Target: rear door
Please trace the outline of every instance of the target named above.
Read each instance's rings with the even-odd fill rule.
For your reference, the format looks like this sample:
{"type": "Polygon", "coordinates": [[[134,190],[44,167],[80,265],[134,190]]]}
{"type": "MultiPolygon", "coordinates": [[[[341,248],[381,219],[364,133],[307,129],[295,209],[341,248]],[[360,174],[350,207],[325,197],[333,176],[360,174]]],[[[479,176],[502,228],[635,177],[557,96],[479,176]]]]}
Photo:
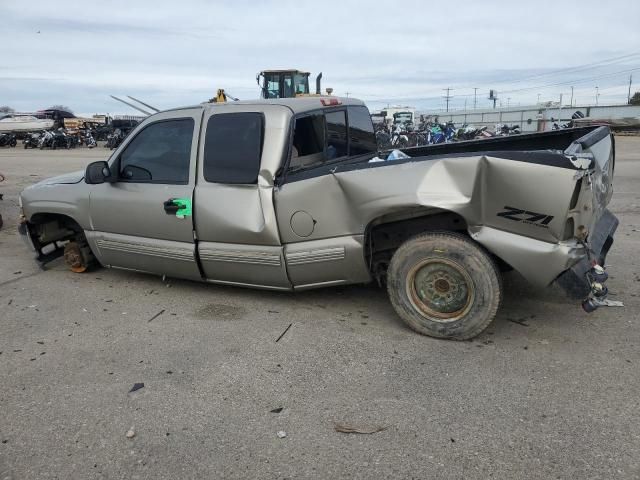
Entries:
{"type": "Polygon", "coordinates": [[[195,244],[193,234],[192,204],[196,173],[196,161],[198,138],[202,114],[202,108],[195,108],[178,111],[164,112],[150,118],[138,127],[115,153],[110,162],[110,169],[118,176],[115,182],[91,186],[89,206],[93,231],[88,233],[89,240],[97,249],[98,257],[102,263],[110,266],[192,279],[201,279],[195,255],[195,244]]]}
{"type": "Polygon", "coordinates": [[[228,105],[211,108],[204,116],[202,138],[194,209],[199,258],[207,281],[221,283],[276,289],[290,289],[273,203],[273,179],[287,145],[286,141],[290,111],[278,105],[262,105],[259,110],[252,105],[228,105]]]}

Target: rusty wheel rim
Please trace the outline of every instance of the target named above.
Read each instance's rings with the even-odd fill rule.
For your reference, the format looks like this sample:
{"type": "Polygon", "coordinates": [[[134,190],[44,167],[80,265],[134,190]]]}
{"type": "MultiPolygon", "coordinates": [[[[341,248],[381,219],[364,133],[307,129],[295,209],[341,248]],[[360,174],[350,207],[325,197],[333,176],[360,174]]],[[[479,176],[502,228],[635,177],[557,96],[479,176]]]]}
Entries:
{"type": "Polygon", "coordinates": [[[454,321],[464,316],[470,310],[475,294],[475,289],[472,279],[462,266],[451,260],[439,258],[430,258],[422,261],[411,268],[407,277],[406,288],[409,300],[418,312],[431,320],[445,323],[454,321]]]}

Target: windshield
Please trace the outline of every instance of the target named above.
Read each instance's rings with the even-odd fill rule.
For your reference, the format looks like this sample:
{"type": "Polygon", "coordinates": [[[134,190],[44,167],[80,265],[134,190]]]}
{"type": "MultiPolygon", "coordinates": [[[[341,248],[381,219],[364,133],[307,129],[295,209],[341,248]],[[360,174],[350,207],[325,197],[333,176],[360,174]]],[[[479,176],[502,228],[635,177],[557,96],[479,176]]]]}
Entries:
{"type": "Polygon", "coordinates": [[[264,76],[265,85],[265,98],[279,98],[279,92],[280,80],[278,74],[268,74],[264,76]]]}
{"type": "Polygon", "coordinates": [[[309,94],[308,75],[298,73],[294,75],[294,83],[295,91],[296,95],[303,94],[309,94]]]}

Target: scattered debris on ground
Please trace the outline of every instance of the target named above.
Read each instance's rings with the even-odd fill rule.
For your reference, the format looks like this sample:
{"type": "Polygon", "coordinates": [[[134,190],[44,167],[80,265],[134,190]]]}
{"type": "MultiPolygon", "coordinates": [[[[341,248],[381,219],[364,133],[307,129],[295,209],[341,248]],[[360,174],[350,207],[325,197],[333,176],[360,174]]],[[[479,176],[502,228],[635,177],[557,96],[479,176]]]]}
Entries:
{"type": "Polygon", "coordinates": [[[372,434],[380,432],[385,430],[389,427],[385,426],[359,427],[347,424],[341,423],[337,423],[333,426],[336,432],[354,434],[372,434]]]}
{"type": "Polygon", "coordinates": [[[292,325],[292,323],[290,323],[277,339],[275,341],[276,343],[280,341],[278,340],[281,340],[291,327],[292,325]]]}
{"type": "Polygon", "coordinates": [[[525,327],[529,327],[529,324],[525,323],[524,320],[519,319],[507,318],[507,320],[511,322],[525,327]]]}
{"type": "Polygon", "coordinates": [[[148,320],[148,324],[149,323],[161,315],[165,312],[165,309],[163,309],[157,313],[148,320]]]}

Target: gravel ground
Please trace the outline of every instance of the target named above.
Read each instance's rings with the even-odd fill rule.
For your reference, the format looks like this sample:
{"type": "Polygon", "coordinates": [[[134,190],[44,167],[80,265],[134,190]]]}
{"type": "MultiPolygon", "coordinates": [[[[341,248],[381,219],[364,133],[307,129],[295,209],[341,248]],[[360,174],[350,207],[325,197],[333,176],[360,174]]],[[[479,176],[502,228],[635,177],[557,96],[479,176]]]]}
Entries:
{"type": "Polygon", "coordinates": [[[99,478],[541,478],[640,478],[640,330],[638,309],[640,301],[640,137],[619,137],[613,210],[621,221],[609,259],[611,276],[608,285],[626,307],[599,310],[590,316],[553,289],[534,289],[514,273],[505,276],[506,300],[496,320],[484,334],[470,342],[441,341],[413,334],[395,315],[382,290],[368,285],[289,294],[215,286],[105,269],[83,274],[70,273],[60,261],[41,272],[16,232],[17,194],[22,188],[42,178],[77,169],[109,154],[106,149],[63,151],[0,150],[0,172],[6,175],[0,211],[5,221],[0,236],[0,479],[99,478]],[[336,422],[366,429],[385,428],[374,434],[336,433],[336,422]],[[144,383],[144,388],[130,392],[135,383],[144,383]],[[292,324],[279,342],[274,341],[292,324]]]}

